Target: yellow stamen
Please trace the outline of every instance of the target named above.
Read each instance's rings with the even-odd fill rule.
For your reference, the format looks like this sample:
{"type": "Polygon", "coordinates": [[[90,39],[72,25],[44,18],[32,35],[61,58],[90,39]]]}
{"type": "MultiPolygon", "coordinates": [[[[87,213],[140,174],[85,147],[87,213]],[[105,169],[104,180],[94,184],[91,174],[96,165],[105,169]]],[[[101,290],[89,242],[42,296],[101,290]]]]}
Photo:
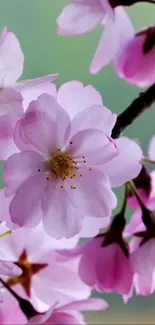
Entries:
{"type": "Polygon", "coordinates": [[[0,238],[3,238],[4,236],[11,235],[12,234],[12,230],[9,230],[4,233],[0,235],[0,238]]]}

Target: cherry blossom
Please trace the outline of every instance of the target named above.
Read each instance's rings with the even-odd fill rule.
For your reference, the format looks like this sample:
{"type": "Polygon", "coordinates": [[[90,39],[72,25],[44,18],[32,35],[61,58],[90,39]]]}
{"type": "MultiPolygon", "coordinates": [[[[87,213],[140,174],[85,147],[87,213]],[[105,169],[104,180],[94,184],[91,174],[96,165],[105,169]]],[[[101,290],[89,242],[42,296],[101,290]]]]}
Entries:
{"type": "Polygon", "coordinates": [[[90,31],[100,25],[104,25],[104,30],[98,45],[97,49],[90,66],[90,72],[94,74],[99,72],[99,70],[110,62],[115,56],[124,41],[128,41],[132,37],[134,33],[132,25],[127,15],[122,7],[120,7],[120,3],[115,1],[102,0],[94,1],[95,0],[90,1],[84,0],[80,1],[76,0],[72,0],[70,5],[66,6],[62,11],[60,15],[57,20],[58,28],[58,33],[62,35],[78,35],[86,33],[90,31]]]}
{"type": "MultiPolygon", "coordinates": [[[[146,296],[152,294],[155,289],[155,262],[154,255],[155,235],[154,214],[150,214],[149,210],[143,211],[139,206],[133,214],[129,223],[126,227],[124,233],[124,237],[131,237],[130,244],[129,244],[131,256],[131,262],[134,275],[133,287],[132,290],[135,288],[137,294],[146,296]],[[144,223],[145,220],[146,226],[144,223]]],[[[150,210],[154,211],[155,207],[155,197],[147,201],[147,205],[150,210]]],[[[132,294],[129,294],[126,299],[131,298],[132,294]]]]}
{"type": "Polygon", "coordinates": [[[40,225],[34,229],[17,229],[13,231],[11,235],[4,236],[0,239],[1,243],[0,248],[0,257],[7,266],[7,261],[16,263],[16,265],[23,271],[18,274],[7,274],[7,276],[3,277],[8,285],[23,298],[31,302],[36,310],[42,312],[46,311],[53,304],[59,302],[58,306],[71,302],[73,300],[86,299],[90,294],[90,290],[80,279],[77,271],[79,262],[77,258],[74,262],[66,259],[66,261],[62,261],[59,257],[59,250],[65,247],[67,248],[75,246],[77,241],[76,239],[56,241],[47,235],[44,231],[42,225],[40,225]]]}
{"type": "Polygon", "coordinates": [[[100,292],[115,292],[121,294],[129,294],[131,290],[133,283],[133,273],[129,250],[127,242],[123,238],[122,236],[125,224],[124,211],[115,216],[109,228],[106,232],[95,237],[79,245],[71,250],[63,250],[59,253],[67,258],[69,257],[74,260],[75,257],[80,256],[79,273],[81,278],[86,284],[100,292]]]}
{"type": "MultiPolygon", "coordinates": [[[[94,108],[90,107],[77,114],[72,121],[67,113],[57,102],[52,96],[47,94],[39,97],[37,101],[32,102],[24,116],[17,124],[15,134],[15,142],[21,152],[11,156],[5,163],[4,176],[6,187],[5,192],[6,196],[14,195],[10,205],[10,213],[12,222],[16,223],[20,226],[35,227],[42,218],[45,229],[48,233],[57,238],[65,237],[69,238],[78,233],[82,228],[83,220],[84,216],[95,217],[99,218],[106,217],[110,217],[112,209],[116,206],[116,198],[110,186],[120,186],[126,181],[137,175],[142,167],[140,162],[142,154],[140,147],[133,141],[123,138],[114,142],[106,132],[108,126],[104,127],[108,111],[101,106],[96,109],[96,123],[90,116],[92,110],[94,114],[94,108]],[[100,122],[98,129],[95,126],[105,112],[105,121],[100,122]],[[129,159],[126,159],[125,152],[128,151],[129,159]],[[81,127],[80,120],[84,121],[81,127]],[[29,190],[33,187],[33,193],[29,190]],[[121,167],[125,165],[124,171],[121,167]],[[129,154],[131,149],[132,155],[129,154]]],[[[110,120],[109,125],[113,125],[110,120]]]]}
{"type": "Polygon", "coordinates": [[[118,75],[124,79],[126,79],[129,83],[134,84],[140,87],[144,87],[153,84],[155,81],[155,45],[154,41],[155,35],[155,26],[151,26],[153,27],[148,27],[135,33],[129,40],[122,45],[114,61],[115,68],[118,75]]]}
{"type": "MultiPolygon", "coordinates": [[[[141,198],[146,205],[147,206],[151,209],[152,209],[152,205],[154,208],[155,192],[155,172],[153,169],[151,172],[147,171],[146,167],[144,166],[143,166],[140,173],[139,174],[136,179],[134,179],[135,184],[138,192],[141,198]]],[[[155,161],[155,136],[153,136],[150,141],[148,148],[148,161],[155,161]]],[[[128,203],[131,207],[135,208],[139,208],[139,204],[135,196],[131,193],[130,194],[128,198],[128,203]]]]}

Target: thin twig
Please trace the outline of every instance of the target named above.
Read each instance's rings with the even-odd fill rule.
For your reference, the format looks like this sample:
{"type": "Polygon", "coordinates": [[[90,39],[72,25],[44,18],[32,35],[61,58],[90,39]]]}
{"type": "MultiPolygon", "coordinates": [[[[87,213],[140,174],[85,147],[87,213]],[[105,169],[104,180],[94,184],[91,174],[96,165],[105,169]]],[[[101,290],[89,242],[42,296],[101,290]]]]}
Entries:
{"type": "Polygon", "coordinates": [[[117,121],[113,129],[112,134],[112,138],[118,138],[120,135],[124,130],[126,128],[134,122],[137,118],[140,115],[147,109],[155,102],[155,84],[152,85],[152,86],[148,88],[145,92],[141,93],[138,98],[135,99],[122,113],[118,116],[117,121]]]}

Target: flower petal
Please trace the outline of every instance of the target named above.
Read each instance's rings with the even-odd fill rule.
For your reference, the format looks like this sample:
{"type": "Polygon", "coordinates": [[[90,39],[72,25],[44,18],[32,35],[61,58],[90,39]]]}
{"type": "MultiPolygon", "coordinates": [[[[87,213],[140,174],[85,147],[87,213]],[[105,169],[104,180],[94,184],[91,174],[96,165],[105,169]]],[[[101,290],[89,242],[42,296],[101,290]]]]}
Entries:
{"type": "Polygon", "coordinates": [[[109,306],[107,302],[103,299],[99,298],[89,298],[89,299],[77,301],[74,301],[68,304],[63,307],[60,308],[62,311],[63,309],[68,310],[76,309],[80,311],[88,311],[103,310],[107,309],[109,306]]]}
{"type": "Polygon", "coordinates": [[[109,180],[107,176],[102,173],[98,170],[94,168],[90,171],[86,168],[80,168],[80,174],[75,176],[77,177],[71,181],[67,180],[65,187],[71,202],[77,208],[85,215],[100,218],[107,217],[111,216],[112,209],[116,206],[116,197],[111,190],[109,180]],[[81,173],[82,177],[79,177],[81,173]]]}
{"type": "Polygon", "coordinates": [[[65,83],[60,87],[57,96],[57,100],[61,107],[62,107],[66,110],[69,115],[71,119],[75,117],[77,113],[78,113],[89,107],[100,105],[102,106],[103,105],[102,98],[100,94],[95,88],[90,85],[89,85],[85,87],[83,86],[82,82],[74,80],[65,83]]]}
{"type": "Polygon", "coordinates": [[[72,132],[71,130],[72,135],[82,130],[91,128],[98,129],[104,131],[106,135],[110,136],[114,125],[115,125],[116,121],[116,114],[114,114],[108,109],[104,106],[99,106],[95,105],[85,109],[81,112],[76,115],[72,121],[72,132]]]}
{"type": "Polygon", "coordinates": [[[23,71],[24,57],[23,53],[22,53],[20,45],[18,40],[14,34],[6,29],[5,28],[5,32],[4,29],[0,37],[0,86],[1,88],[10,86],[14,84],[21,75],[23,71]]]}
{"type": "Polygon", "coordinates": [[[51,184],[47,189],[44,194],[42,202],[42,208],[44,215],[43,224],[45,229],[47,233],[57,239],[59,239],[63,237],[68,238],[70,238],[77,234],[80,230],[82,228],[81,221],[83,217],[77,209],[73,207],[71,202],[69,200],[66,192],[64,188],[61,188],[61,184],[57,184],[57,187],[55,193],[53,190],[53,185],[51,184]]]}
{"type": "Polygon", "coordinates": [[[54,84],[50,83],[55,80],[58,76],[58,74],[52,74],[54,75],[50,75],[34,79],[32,79],[20,81],[18,83],[17,82],[13,88],[21,93],[23,98],[23,104],[24,110],[26,110],[30,102],[37,99],[41,94],[46,93],[50,94],[54,97],[56,97],[56,87],[54,84]]]}
{"type": "Polygon", "coordinates": [[[44,94],[39,97],[37,101],[33,101],[29,106],[28,110],[25,115],[23,119],[23,129],[24,137],[30,145],[40,152],[47,156],[59,148],[62,148],[66,141],[68,137],[70,130],[70,120],[68,115],[64,109],[59,106],[54,98],[48,94],[44,94]]]}
{"type": "Polygon", "coordinates": [[[100,5],[100,8],[95,8],[91,6],[85,6],[78,4],[72,4],[65,7],[60,15],[57,20],[58,28],[58,33],[61,34],[71,35],[75,34],[75,35],[87,33],[96,27],[102,22],[104,15],[104,11],[102,7],[100,5]]]}
{"type": "Polygon", "coordinates": [[[17,276],[21,275],[22,271],[20,268],[13,263],[12,262],[0,260],[0,274],[10,276],[17,276]]]}
{"type": "MultiPolygon", "coordinates": [[[[0,220],[1,222],[5,221],[7,227],[11,229],[16,229],[18,226],[14,223],[12,223],[9,211],[9,207],[12,199],[12,195],[11,197],[6,197],[5,192],[5,188],[4,188],[0,190],[0,199],[1,215],[0,220]]],[[[1,224],[2,226],[2,223],[1,224]]]]}
{"type": "Polygon", "coordinates": [[[66,150],[67,152],[71,152],[72,156],[77,162],[78,166],[82,166],[86,164],[85,166],[89,166],[105,164],[107,162],[108,162],[118,155],[118,150],[116,146],[114,141],[111,138],[107,137],[105,133],[100,130],[94,129],[87,129],[81,131],[77,133],[71,138],[69,140],[69,144],[66,150]]]}
{"type": "Polygon", "coordinates": [[[98,256],[99,250],[100,250],[102,245],[103,239],[98,237],[99,238],[95,238],[89,241],[84,245],[84,249],[80,260],[79,270],[79,274],[81,278],[84,282],[85,283],[91,287],[93,287],[95,286],[97,282],[96,273],[96,264],[98,256]],[[92,258],[93,255],[93,260],[92,258]]]}
{"type": "Polygon", "coordinates": [[[102,35],[97,49],[90,66],[90,71],[93,75],[94,74],[98,73],[101,68],[110,63],[110,61],[114,58],[117,53],[123,42],[128,40],[128,39],[134,35],[134,31],[131,23],[128,17],[123,8],[119,7],[115,9],[115,17],[114,21],[110,18],[112,17],[107,17],[105,24],[104,30],[102,35]]]}
{"type": "Polygon", "coordinates": [[[132,285],[133,275],[130,262],[130,259],[125,256],[118,244],[115,244],[115,243],[108,246],[102,248],[98,257],[96,265],[96,274],[98,282],[98,286],[99,290],[106,292],[112,292],[114,291],[121,294],[127,294],[130,290],[132,285]]]}
{"type": "Polygon", "coordinates": [[[12,118],[6,115],[4,116],[0,116],[0,160],[6,160],[9,156],[15,152],[18,152],[18,149],[14,141],[13,140],[13,133],[14,129],[13,127],[12,118]]]}
{"type": "Polygon", "coordinates": [[[15,123],[16,121],[16,120],[22,116],[23,112],[23,108],[22,103],[23,99],[20,93],[12,89],[7,88],[9,89],[4,89],[0,90],[0,116],[3,115],[8,115],[13,118],[12,119],[15,123]]]}
{"type": "Polygon", "coordinates": [[[109,176],[112,187],[117,187],[121,186],[126,182],[136,177],[139,173],[142,167],[141,163],[142,155],[142,151],[139,145],[134,141],[124,137],[115,140],[117,146],[119,151],[119,155],[112,160],[105,164],[103,169],[105,173],[107,173],[109,176]]]}
{"type": "Polygon", "coordinates": [[[150,159],[155,160],[155,137],[154,135],[151,139],[148,150],[148,154],[150,159]]]}
{"type": "Polygon", "coordinates": [[[99,218],[87,217],[88,216],[84,217],[82,230],[80,232],[79,236],[82,238],[88,238],[97,236],[100,230],[100,229],[105,228],[109,225],[110,221],[110,218],[108,217],[99,218]]]}
{"type": "Polygon", "coordinates": [[[38,174],[38,168],[39,168],[41,172],[43,161],[43,157],[37,153],[32,151],[24,151],[26,152],[16,153],[14,154],[10,157],[8,159],[5,163],[4,168],[4,177],[5,183],[7,186],[5,192],[7,196],[14,194],[26,179],[33,175],[38,174]]]}
{"type": "Polygon", "coordinates": [[[14,196],[10,205],[10,213],[12,222],[16,223],[21,227],[34,227],[39,224],[40,220],[42,216],[41,207],[41,197],[43,193],[43,192],[47,185],[48,180],[47,182],[45,175],[42,173],[39,174],[31,177],[24,182],[19,188],[14,196]]]}

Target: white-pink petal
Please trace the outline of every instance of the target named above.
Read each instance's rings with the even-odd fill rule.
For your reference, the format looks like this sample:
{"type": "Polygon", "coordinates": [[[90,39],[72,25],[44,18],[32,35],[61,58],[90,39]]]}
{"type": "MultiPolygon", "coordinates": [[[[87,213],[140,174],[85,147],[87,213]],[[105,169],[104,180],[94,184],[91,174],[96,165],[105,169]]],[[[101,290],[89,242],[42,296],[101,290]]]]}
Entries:
{"type": "Polygon", "coordinates": [[[39,153],[31,151],[26,151],[24,152],[16,153],[10,156],[6,162],[5,161],[4,170],[4,179],[6,186],[5,192],[7,197],[8,196],[12,195],[15,193],[25,180],[26,180],[31,176],[38,174],[38,169],[41,171],[43,168],[43,162],[44,162],[43,158],[39,153]]]}
{"type": "Polygon", "coordinates": [[[102,105],[94,105],[92,106],[87,108],[78,113],[73,119],[71,124],[72,128],[71,131],[72,135],[82,130],[92,128],[102,130],[106,135],[110,136],[113,128],[116,122],[116,114],[111,112],[109,109],[102,105]]]}
{"type": "Polygon", "coordinates": [[[43,194],[44,190],[46,187],[48,182],[44,173],[40,173],[27,179],[19,188],[13,198],[10,205],[10,213],[12,222],[16,223],[21,227],[25,226],[26,227],[34,227],[38,225],[40,221],[42,216],[41,205],[41,197],[43,194]]]}
{"type": "Polygon", "coordinates": [[[118,6],[115,10],[115,16],[113,20],[112,20],[110,16],[105,19],[104,23],[105,25],[104,30],[102,35],[97,49],[91,64],[90,67],[90,72],[94,74],[98,73],[101,68],[110,63],[111,60],[115,57],[119,50],[121,46],[131,38],[134,34],[133,26],[124,9],[118,6]]]}
{"type": "Polygon", "coordinates": [[[53,75],[49,75],[34,79],[25,80],[17,82],[13,87],[13,88],[21,93],[23,98],[23,106],[24,110],[26,110],[30,102],[37,99],[41,94],[47,93],[53,96],[54,97],[56,97],[56,88],[55,84],[51,83],[58,77],[58,74],[51,74],[53,75]]]}
{"type": "Polygon", "coordinates": [[[89,107],[103,105],[102,98],[99,92],[92,86],[91,85],[85,86],[79,81],[74,80],[64,83],[59,89],[57,95],[57,100],[61,107],[62,107],[66,110],[72,120],[78,113],[89,107]]]}
{"type": "Polygon", "coordinates": [[[65,7],[60,15],[57,20],[58,28],[58,33],[61,34],[61,30],[63,35],[65,34],[68,35],[73,34],[77,35],[86,33],[90,31],[99,25],[102,21],[104,17],[105,13],[102,7],[98,8],[93,7],[80,4],[72,4],[65,7]]]}
{"type": "Polygon", "coordinates": [[[151,139],[150,143],[149,144],[148,153],[149,157],[151,160],[155,160],[155,137],[154,135],[151,139]]]}
{"type": "Polygon", "coordinates": [[[13,33],[6,30],[4,34],[3,31],[0,37],[0,88],[11,86],[16,82],[21,75],[23,71],[24,57],[18,40],[14,34],[13,33]]]}
{"type": "Polygon", "coordinates": [[[115,142],[118,148],[119,152],[118,156],[104,165],[104,170],[108,175],[110,179],[111,185],[113,187],[118,187],[122,185],[126,182],[134,178],[139,174],[142,167],[141,161],[142,159],[142,151],[139,145],[134,141],[124,137],[115,140],[115,142]]]}
{"type": "Polygon", "coordinates": [[[57,183],[57,188],[53,190],[53,184],[50,185],[44,193],[42,201],[42,208],[44,216],[43,221],[44,228],[47,233],[57,239],[59,239],[63,237],[70,238],[76,235],[81,230],[82,226],[82,222],[83,216],[79,210],[74,207],[69,199],[67,194],[64,188],[61,188],[61,183],[57,183]]]}

